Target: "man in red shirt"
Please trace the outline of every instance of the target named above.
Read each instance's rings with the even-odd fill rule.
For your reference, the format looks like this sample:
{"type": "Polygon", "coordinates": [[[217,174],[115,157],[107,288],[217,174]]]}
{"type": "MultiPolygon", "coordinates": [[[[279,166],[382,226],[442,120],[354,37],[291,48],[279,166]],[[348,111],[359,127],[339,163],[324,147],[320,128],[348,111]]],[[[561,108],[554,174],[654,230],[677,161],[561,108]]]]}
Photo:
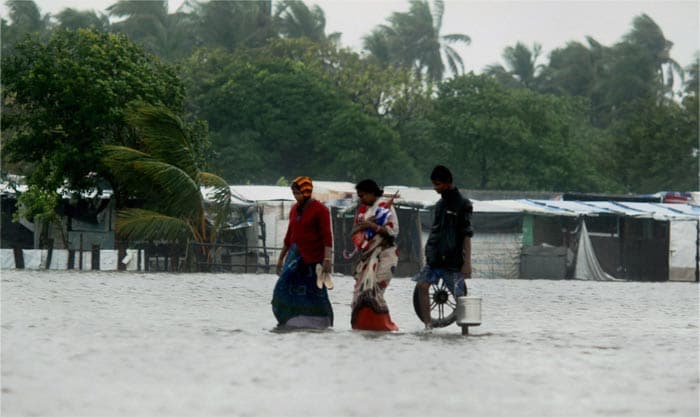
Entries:
{"type": "Polygon", "coordinates": [[[323,273],[330,273],[333,238],[330,211],[324,204],[311,197],[313,186],[311,178],[302,176],[295,179],[291,186],[296,202],[290,210],[289,223],[283,246],[277,265],[277,273],[279,277],[274,289],[272,302],[273,312],[278,321],[279,326],[313,328],[325,328],[333,325],[333,314],[326,287],[317,288],[316,265],[322,265],[323,273]]]}

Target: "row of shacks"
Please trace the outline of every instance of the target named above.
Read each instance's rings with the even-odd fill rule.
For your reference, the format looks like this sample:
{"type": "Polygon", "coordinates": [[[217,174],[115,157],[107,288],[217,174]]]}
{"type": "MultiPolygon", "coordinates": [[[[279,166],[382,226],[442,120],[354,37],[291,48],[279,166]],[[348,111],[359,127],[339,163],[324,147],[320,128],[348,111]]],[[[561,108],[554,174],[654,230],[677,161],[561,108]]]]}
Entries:
{"type": "MultiPolygon", "coordinates": [[[[472,240],[473,277],[481,278],[570,279],[597,280],[698,281],[698,261],[700,242],[700,207],[689,202],[675,203],[648,202],[653,198],[626,198],[634,201],[572,201],[560,199],[528,199],[472,200],[474,211],[472,220],[475,234],[472,240]]],[[[397,242],[400,256],[396,276],[414,275],[424,263],[423,248],[431,227],[434,207],[440,196],[432,190],[387,186],[384,191],[387,197],[400,193],[394,203],[399,218],[400,232],[397,242]]],[[[293,202],[287,187],[233,186],[232,191],[239,205],[249,205],[257,215],[249,217],[248,245],[269,248],[266,256],[274,262],[279,254],[288,222],[288,214],[293,202]]],[[[350,274],[352,261],[344,256],[352,251],[350,232],[357,201],[354,197],[354,185],[349,183],[316,182],[315,196],[326,203],[332,211],[335,255],[335,272],[350,274]]],[[[564,198],[581,198],[564,194],[564,198]]]]}
{"type": "MultiPolygon", "coordinates": [[[[472,251],[473,276],[477,278],[568,279],[598,280],[699,281],[700,207],[687,200],[676,203],[661,203],[662,199],[646,198],[618,198],[614,200],[605,196],[558,195],[555,199],[534,195],[529,198],[494,198],[477,192],[465,192],[474,205],[472,251]]],[[[65,200],[58,210],[65,220],[62,227],[48,227],[48,242],[39,242],[39,226],[28,222],[13,223],[10,218],[15,207],[12,192],[2,192],[2,268],[19,267],[21,253],[40,258],[47,256],[67,260],[67,265],[56,265],[45,259],[34,264],[60,269],[72,268],[77,262],[81,269],[115,269],[127,259],[131,269],[152,270],[174,269],[185,264],[183,249],[164,244],[131,243],[128,255],[117,255],[114,233],[115,214],[109,194],[89,199],[65,200]],[[113,259],[106,267],[104,259],[113,259]]],[[[273,271],[287,228],[289,211],[294,201],[288,186],[231,186],[233,204],[240,210],[212,252],[216,255],[207,270],[253,273],[273,271]]],[[[431,226],[434,207],[440,196],[432,190],[387,186],[384,191],[387,197],[399,192],[394,204],[399,218],[400,232],[397,242],[400,257],[395,276],[402,277],[414,275],[424,264],[423,248],[431,226]]],[[[350,275],[353,261],[350,233],[357,201],[353,183],[315,181],[314,197],[322,201],[331,209],[334,235],[334,271],[350,275]]]]}

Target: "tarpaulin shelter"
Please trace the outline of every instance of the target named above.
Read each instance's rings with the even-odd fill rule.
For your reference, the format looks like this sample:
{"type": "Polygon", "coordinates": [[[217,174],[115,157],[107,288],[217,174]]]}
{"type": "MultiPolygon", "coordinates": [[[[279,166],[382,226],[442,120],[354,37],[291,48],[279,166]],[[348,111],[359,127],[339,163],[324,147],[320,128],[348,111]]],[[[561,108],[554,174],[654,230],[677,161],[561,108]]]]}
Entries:
{"type": "Polygon", "coordinates": [[[700,239],[698,224],[700,220],[700,207],[691,204],[644,203],[608,201],[610,202],[586,202],[591,206],[604,208],[619,214],[616,234],[607,240],[617,239],[610,251],[617,249],[618,261],[622,268],[620,277],[632,279],[651,280],[696,281],[698,272],[698,250],[700,239]]]}
{"type": "Polygon", "coordinates": [[[593,256],[603,272],[612,277],[624,279],[657,281],[668,280],[696,280],[698,268],[698,236],[697,227],[700,216],[700,207],[689,204],[670,204],[629,201],[576,201],[519,199],[492,201],[494,205],[516,209],[524,214],[522,232],[522,255],[520,261],[520,278],[557,278],[608,279],[602,275],[582,277],[580,268],[576,269],[582,238],[582,224],[586,224],[586,234],[591,243],[589,256],[593,256]]]}
{"type": "MultiPolygon", "coordinates": [[[[247,212],[245,219],[232,227],[244,235],[246,252],[257,257],[258,269],[269,272],[270,266],[274,267],[282,247],[289,220],[289,211],[295,202],[289,186],[266,186],[246,185],[244,186],[231,186],[233,204],[242,208],[247,212]]],[[[350,232],[357,203],[354,184],[346,182],[314,181],[313,197],[327,205],[331,211],[332,227],[334,238],[334,272],[350,274],[353,260],[345,259],[343,251],[352,252],[352,246],[350,232]]],[[[421,250],[419,217],[417,208],[396,206],[401,230],[397,243],[400,255],[397,270],[397,276],[414,274],[420,267],[420,258],[421,250]]]]}
{"type": "MultiPolygon", "coordinates": [[[[485,201],[470,199],[473,206],[472,226],[475,233],[472,239],[472,276],[480,278],[517,278],[519,274],[519,260],[522,243],[522,235],[523,213],[519,208],[505,205],[497,204],[498,200],[490,201],[485,201]]],[[[401,197],[396,200],[397,207],[406,210],[413,210],[417,214],[420,225],[420,244],[416,245],[416,238],[411,236],[412,250],[411,268],[398,276],[409,276],[415,274],[424,263],[424,255],[423,250],[431,229],[434,213],[434,208],[441,196],[433,190],[405,187],[387,186],[384,194],[392,194],[398,189],[401,197]]],[[[402,229],[399,238],[404,231],[402,222],[402,229]]]]}

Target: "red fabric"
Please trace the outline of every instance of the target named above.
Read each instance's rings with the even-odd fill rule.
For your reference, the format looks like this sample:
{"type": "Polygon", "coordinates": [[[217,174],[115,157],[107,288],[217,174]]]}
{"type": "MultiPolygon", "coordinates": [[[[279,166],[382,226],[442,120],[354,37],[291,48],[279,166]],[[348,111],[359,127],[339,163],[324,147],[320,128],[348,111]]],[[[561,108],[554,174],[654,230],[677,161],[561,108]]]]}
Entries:
{"type": "Polygon", "coordinates": [[[362,307],[357,313],[355,322],[352,327],[357,330],[388,331],[398,331],[399,329],[397,325],[392,321],[389,314],[378,314],[368,307],[362,307]]]}
{"type": "Polygon", "coordinates": [[[293,205],[290,211],[288,228],[284,241],[285,246],[290,247],[294,244],[296,244],[302,259],[305,263],[321,263],[324,259],[324,246],[332,247],[333,243],[331,223],[330,210],[323,204],[317,200],[312,199],[302,212],[300,217],[297,215],[298,203],[293,205]]]}

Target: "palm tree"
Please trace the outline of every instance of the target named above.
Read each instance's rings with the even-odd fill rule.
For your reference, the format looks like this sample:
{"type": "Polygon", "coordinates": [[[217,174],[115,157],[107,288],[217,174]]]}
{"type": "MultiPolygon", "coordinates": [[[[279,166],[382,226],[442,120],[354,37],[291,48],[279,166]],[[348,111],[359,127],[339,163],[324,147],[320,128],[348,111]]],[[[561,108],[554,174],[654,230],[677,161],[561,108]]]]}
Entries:
{"type": "Polygon", "coordinates": [[[254,47],[262,47],[268,39],[277,36],[272,27],[271,0],[261,0],[259,1],[218,1],[196,2],[196,15],[198,16],[197,33],[204,45],[213,48],[218,47],[233,51],[241,46],[254,47]]]}
{"type": "Polygon", "coordinates": [[[653,65],[656,72],[660,95],[672,94],[674,83],[674,74],[677,74],[683,81],[684,73],[683,68],[674,60],[669,55],[674,43],[665,38],[661,29],[648,15],[642,14],[634,18],[632,24],[632,30],[623,37],[623,41],[640,47],[652,56],[653,65]]]}
{"type": "MultiPolygon", "coordinates": [[[[121,188],[129,189],[130,195],[142,198],[145,202],[143,208],[125,208],[118,211],[116,233],[124,239],[148,241],[163,240],[182,244],[192,242],[210,244],[216,242],[218,234],[231,214],[231,196],[229,187],[225,180],[213,174],[201,171],[198,167],[196,153],[186,127],[177,116],[165,108],[142,104],[131,109],[126,116],[126,120],[140,135],[142,150],[116,145],[105,145],[104,161],[121,188]],[[211,187],[210,197],[213,203],[208,208],[202,187],[211,187]],[[212,220],[207,221],[207,213],[212,214],[212,220]]],[[[202,246],[203,253],[210,259],[211,255],[207,246],[202,246]]]]}
{"type": "Polygon", "coordinates": [[[380,26],[371,31],[370,34],[363,37],[363,43],[364,49],[370,52],[369,58],[372,58],[380,63],[387,64],[392,64],[392,51],[387,34],[390,29],[382,24],[380,26]]]}
{"type": "Polygon", "coordinates": [[[444,12],[444,0],[434,0],[432,10],[427,0],[411,0],[409,12],[403,13],[395,12],[387,20],[389,25],[381,25],[364,39],[364,48],[377,58],[382,59],[389,51],[387,64],[405,66],[413,69],[417,77],[421,79],[425,77],[431,81],[441,81],[445,72],[445,64],[443,60],[443,55],[451,72],[456,75],[464,72],[463,60],[457,51],[450,45],[460,43],[467,45],[472,41],[469,36],[462,34],[441,35],[442,23],[444,12]]]}
{"type": "Polygon", "coordinates": [[[44,15],[42,18],[39,8],[33,0],[28,1],[24,0],[9,0],[5,2],[9,11],[8,15],[12,23],[12,26],[26,33],[41,32],[47,29],[49,24],[49,15],[44,15]]]}
{"type": "Polygon", "coordinates": [[[336,45],[339,43],[341,34],[337,32],[327,35],[325,31],[326,23],[325,12],[317,4],[310,10],[303,1],[297,0],[281,0],[277,5],[274,20],[280,34],[290,38],[296,38],[305,37],[315,42],[320,43],[328,41],[336,45]]]}
{"type": "Polygon", "coordinates": [[[685,82],[685,93],[690,96],[696,96],[700,95],[699,87],[700,57],[700,52],[696,52],[694,58],[694,62],[686,67],[686,73],[688,76],[685,82]]]}
{"type": "MultiPolygon", "coordinates": [[[[168,14],[168,0],[151,0],[147,1],[135,0],[120,0],[107,8],[109,15],[125,19],[112,25],[114,30],[122,32],[151,52],[171,61],[187,56],[196,45],[196,38],[193,33],[196,23],[193,15],[180,10],[172,14],[168,14]]],[[[180,7],[186,7],[187,3],[180,7]]]]}
{"type": "Polygon", "coordinates": [[[12,53],[15,44],[22,40],[28,34],[34,34],[42,37],[46,36],[50,27],[50,14],[42,16],[40,10],[34,1],[30,0],[8,0],[5,4],[8,10],[9,24],[3,17],[1,22],[2,42],[2,54],[7,56],[12,53]]]}
{"type": "Polygon", "coordinates": [[[80,11],[70,8],[65,8],[56,16],[59,27],[66,29],[76,30],[80,28],[90,28],[104,32],[109,30],[110,23],[108,17],[103,14],[97,14],[94,10],[88,11],[80,11]]]}
{"type": "Polygon", "coordinates": [[[543,67],[536,62],[541,52],[541,45],[535,42],[532,49],[518,41],[514,47],[510,46],[505,48],[502,57],[507,65],[507,69],[500,65],[496,64],[487,67],[485,72],[493,76],[502,83],[509,86],[520,86],[530,89],[534,89],[538,80],[539,70],[543,67]]]}
{"type": "MultiPolygon", "coordinates": [[[[596,73],[599,63],[593,50],[579,42],[571,41],[563,48],[556,49],[551,52],[549,64],[545,66],[540,74],[540,87],[545,92],[557,94],[564,94],[587,97],[591,96],[597,78],[596,73]]],[[[589,45],[598,44],[594,39],[589,38],[589,45]]]]}

